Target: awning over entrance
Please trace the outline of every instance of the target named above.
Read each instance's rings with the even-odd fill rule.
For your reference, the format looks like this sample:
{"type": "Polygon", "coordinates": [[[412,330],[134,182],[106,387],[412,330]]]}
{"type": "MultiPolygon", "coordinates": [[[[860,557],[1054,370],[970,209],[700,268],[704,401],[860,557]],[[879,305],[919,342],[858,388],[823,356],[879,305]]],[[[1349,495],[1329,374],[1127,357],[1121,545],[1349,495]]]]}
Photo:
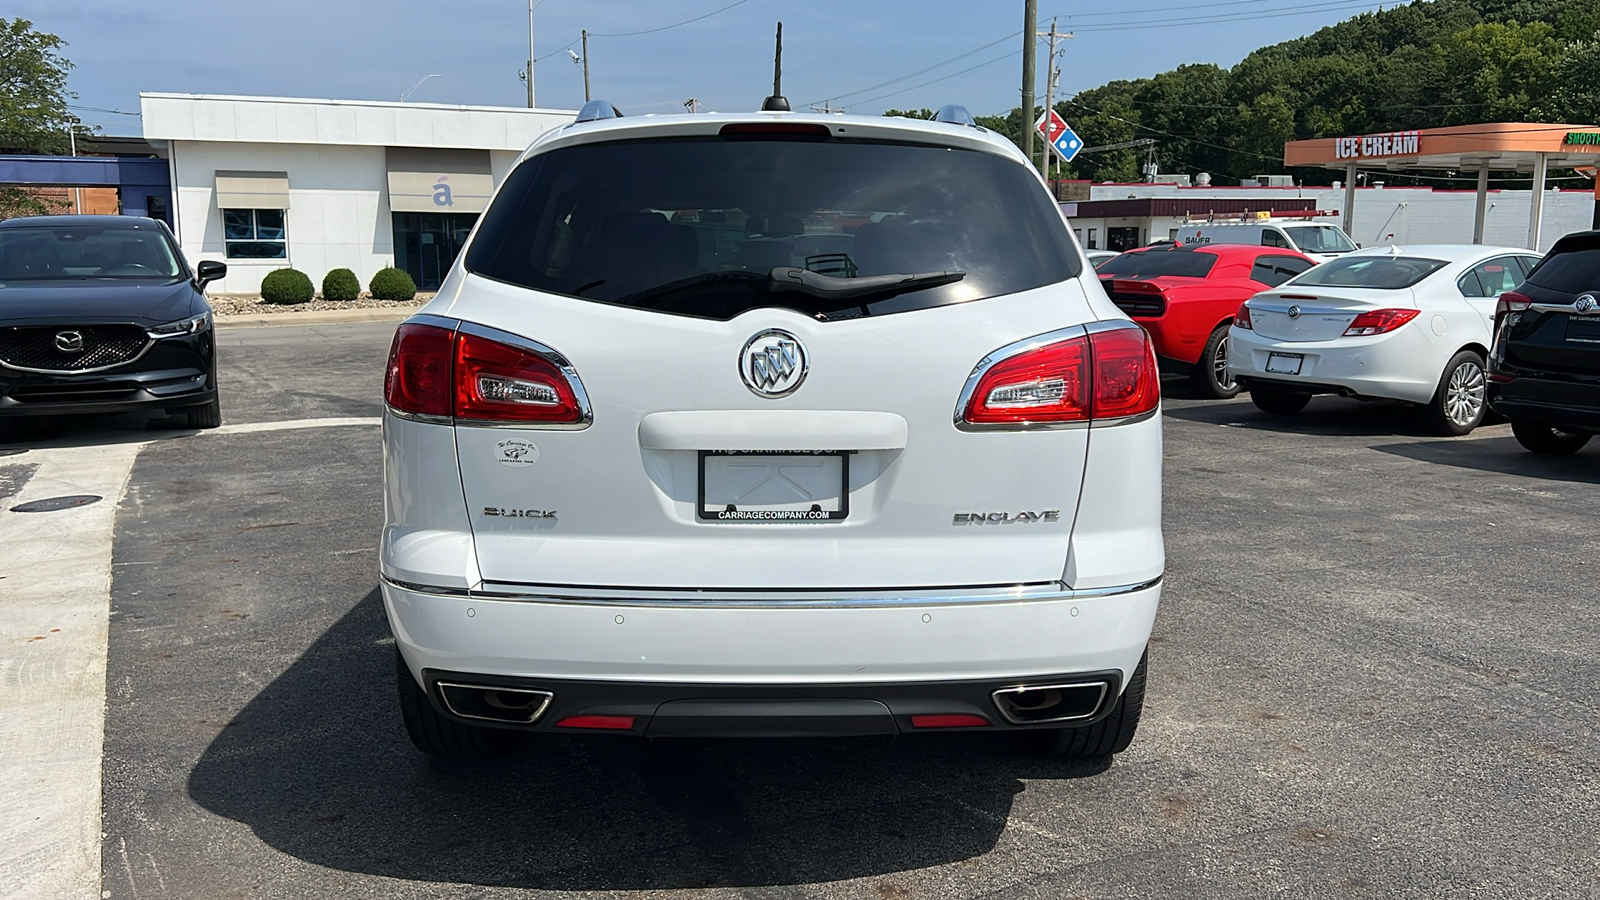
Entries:
{"type": "Polygon", "coordinates": [[[488,151],[390,147],[386,152],[390,210],[396,212],[479,213],[485,209],[494,187],[488,151]]]}
{"type": "Polygon", "coordinates": [[[1321,167],[1346,171],[1345,231],[1349,231],[1352,222],[1356,179],[1360,169],[1402,173],[1418,170],[1476,171],[1478,175],[1474,242],[1482,244],[1489,176],[1494,171],[1527,174],[1533,177],[1528,248],[1539,248],[1543,197],[1548,169],[1592,167],[1600,162],[1600,126],[1539,123],[1485,123],[1419,130],[1289,142],[1285,146],[1285,164],[1294,167],[1321,167]]]}
{"type": "Polygon", "coordinates": [[[283,210],[289,208],[289,183],[287,172],[215,171],[215,191],[218,209],[260,209],[283,210]]]}

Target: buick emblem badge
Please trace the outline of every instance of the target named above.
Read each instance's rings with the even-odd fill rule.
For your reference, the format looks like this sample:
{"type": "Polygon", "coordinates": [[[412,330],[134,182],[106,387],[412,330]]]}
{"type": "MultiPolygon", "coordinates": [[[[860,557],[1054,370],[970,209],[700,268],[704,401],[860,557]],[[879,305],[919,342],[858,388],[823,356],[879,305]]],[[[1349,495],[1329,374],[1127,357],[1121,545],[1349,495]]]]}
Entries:
{"type": "Polygon", "coordinates": [[[795,335],[780,329],[768,329],[753,336],[745,344],[739,357],[739,367],[741,378],[749,389],[759,396],[774,399],[785,397],[795,392],[804,381],[808,373],[808,357],[805,347],[795,335]]]}
{"type": "Polygon", "coordinates": [[[1585,314],[1596,308],[1596,306],[1600,306],[1600,302],[1593,294],[1584,294],[1576,298],[1574,305],[1575,311],[1581,314],[1585,314]]]}
{"type": "Polygon", "coordinates": [[[1289,307],[1287,313],[1291,319],[1297,319],[1301,314],[1301,309],[1296,305],[1289,307]]]}
{"type": "Polygon", "coordinates": [[[66,353],[81,353],[84,349],[84,338],[81,332],[68,330],[56,333],[54,337],[54,344],[57,350],[66,353]]]}

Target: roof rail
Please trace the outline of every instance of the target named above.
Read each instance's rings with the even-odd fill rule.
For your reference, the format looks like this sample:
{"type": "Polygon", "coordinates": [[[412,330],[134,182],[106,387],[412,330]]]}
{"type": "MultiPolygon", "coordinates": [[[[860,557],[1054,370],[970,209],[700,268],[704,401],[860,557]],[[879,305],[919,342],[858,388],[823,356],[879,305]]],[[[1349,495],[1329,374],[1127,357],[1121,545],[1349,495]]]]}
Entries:
{"type": "Polygon", "coordinates": [[[579,123],[607,119],[624,117],[622,113],[613,105],[607,101],[601,100],[593,100],[585,103],[578,113],[575,121],[579,123]]]}
{"type": "Polygon", "coordinates": [[[932,121],[944,123],[977,127],[975,120],[963,105],[949,104],[940,108],[935,114],[932,121]]]}

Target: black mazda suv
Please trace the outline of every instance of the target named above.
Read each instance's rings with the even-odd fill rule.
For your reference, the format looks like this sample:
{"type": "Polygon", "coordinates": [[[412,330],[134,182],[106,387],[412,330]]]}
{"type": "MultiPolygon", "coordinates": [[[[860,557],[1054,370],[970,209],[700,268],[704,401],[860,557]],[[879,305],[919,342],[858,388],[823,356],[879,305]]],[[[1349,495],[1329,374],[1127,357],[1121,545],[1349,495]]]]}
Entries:
{"type": "Polygon", "coordinates": [[[221,424],[211,310],[204,296],[204,285],[225,275],[226,265],[204,261],[191,271],[166,225],[150,218],[115,216],[44,216],[0,221],[0,416],[118,413],[142,409],[183,417],[190,428],[214,428],[221,424]]]}
{"type": "Polygon", "coordinates": [[[1570,234],[1560,239],[1515,290],[1501,294],[1495,312],[1495,339],[1490,361],[1488,395],[1491,408],[1511,421],[1515,437],[1527,450],[1548,455],[1569,455],[1583,448],[1600,429],[1600,230],[1570,234]]]}

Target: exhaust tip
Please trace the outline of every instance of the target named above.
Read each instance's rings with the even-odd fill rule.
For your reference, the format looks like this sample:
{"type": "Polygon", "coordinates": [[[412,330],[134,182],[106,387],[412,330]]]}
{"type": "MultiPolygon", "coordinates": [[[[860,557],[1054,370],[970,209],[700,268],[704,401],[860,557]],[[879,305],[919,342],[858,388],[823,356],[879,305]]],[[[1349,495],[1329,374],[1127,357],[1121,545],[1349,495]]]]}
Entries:
{"type": "Polygon", "coordinates": [[[509,724],[532,724],[540,717],[553,699],[553,693],[545,691],[438,681],[437,685],[446,710],[457,717],[509,724]]]}
{"type": "Polygon", "coordinates": [[[1025,685],[993,691],[992,699],[1001,715],[1009,722],[1021,725],[1075,721],[1092,718],[1100,711],[1111,686],[1108,681],[1092,681],[1067,684],[1025,685]]]}

